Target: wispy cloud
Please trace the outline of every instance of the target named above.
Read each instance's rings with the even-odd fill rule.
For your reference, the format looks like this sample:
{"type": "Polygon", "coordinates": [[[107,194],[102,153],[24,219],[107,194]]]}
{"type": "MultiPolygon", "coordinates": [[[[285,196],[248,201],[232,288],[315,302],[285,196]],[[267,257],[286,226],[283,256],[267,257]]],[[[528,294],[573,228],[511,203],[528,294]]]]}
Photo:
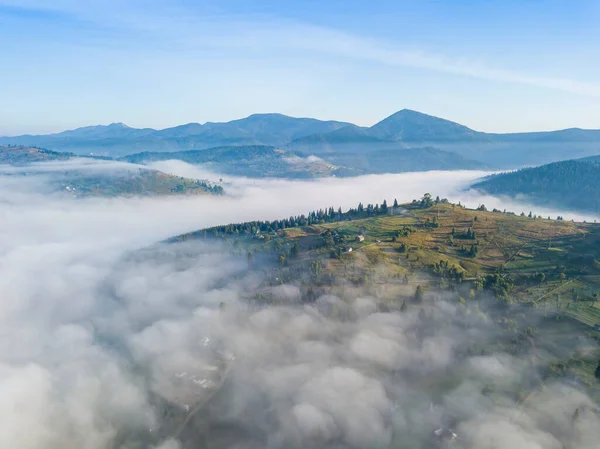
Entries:
{"type": "Polygon", "coordinates": [[[131,31],[154,35],[157,41],[175,43],[185,50],[204,49],[236,50],[266,53],[282,51],[291,52],[302,52],[302,57],[309,58],[324,54],[349,60],[372,62],[394,67],[404,67],[498,82],[530,86],[595,97],[600,97],[600,83],[574,79],[548,76],[542,73],[529,73],[518,68],[498,67],[466,54],[460,57],[452,57],[439,53],[418,50],[418,45],[408,45],[404,42],[385,41],[330,28],[320,27],[300,22],[261,16],[252,17],[227,14],[217,8],[200,7],[158,0],[147,2],[133,1],[123,2],[114,0],[102,1],[91,0],[85,2],[66,0],[48,2],[40,0],[0,0],[0,5],[39,10],[55,11],[81,20],[92,21],[106,26],[126,28],[131,31]]]}
{"type": "Polygon", "coordinates": [[[419,50],[412,46],[408,47],[402,43],[385,41],[364,36],[355,35],[338,30],[295,23],[279,24],[271,22],[260,26],[252,25],[243,39],[238,39],[234,36],[227,40],[228,45],[236,44],[255,47],[288,48],[328,54],[356,60],[363,60],[398,67],[408,67],[499,82],[525,85],[562,91],[582,95],[600,97],[600,83],[593,83],[572,79],[551,77],[540,74],[529,73],[515,69],[495,67],[486,62],[471,58],[467,55],[457,58],[453,58],[440,54],[419,50]]]}

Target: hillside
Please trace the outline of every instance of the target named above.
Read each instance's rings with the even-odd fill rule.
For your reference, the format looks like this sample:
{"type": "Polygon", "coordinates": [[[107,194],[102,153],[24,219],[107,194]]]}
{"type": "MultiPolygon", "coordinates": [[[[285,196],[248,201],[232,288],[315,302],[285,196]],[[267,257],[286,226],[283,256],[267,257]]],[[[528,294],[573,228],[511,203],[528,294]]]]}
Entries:
{"type": "Polygon", "coordinates": [[[290,145],[290,146],[331,145],[347,143],[376,143],[387,142],[387,139],[383,139],[374,135],[370,132],[370,128],[364,128],[353,125],[349,125],[330,132],[318,134],[314,134],[293,140],[290,145]]]}
{"type": "Polygon", "coordinates": [[[310,154],[355,153],[433,146],[441,150],[457,153],[467,159],[474,160],[494,168],[517,168],[598,154],[600,150],[600,130],[568,129],[556,131],[500,134],[479,132],[455,122],[404,108],[370,127],[361,127],[345,122],[290,117],[280,114],[254,114],[242,119],[219,123],[191,123],[161,130],[132,128],[120,123],[103,126],[91,126],[49,135],[26,135],[11,137],[0,137],[0,145],[19,145],[44,147],[54,151],[66,151],[78,154],[93,154],[115,157],[142,152],[173,152],[205,149],[224,146],[249,146],[266,145],[310,154]]]}
{"type": "Polygon", "coordinates": [[[322,158],[334,164],[346,166],[361,171],[366,174],[397,173],[417,171],[442,170],[474,170],[488,168],[485,164],[469,159],[457,154],[429,147],[424,148],[395,149],[387,150],[376,150],[361,153],[355,152],[327,154],[321,155],[322,158]]]}
{"type": "Polygon", "coordinates": [[[554,206],[569,210],[600,212],[600,165],[595,158],[572,160],[553,163],[538,167],[524,169],[513,172],[493,175],[473,185],[475,189],[495,195],[507,195],[513,197],[523,197],[538,205],[554,206]]]}
{"type": "Polygon", "coordinates": [[[172,159],[176,159],[193,164],[201,164],[208,168],[221,173],[233,175],[255,177],[304,178],[333,176],[352,176],[381,173],[397,173],[413,171],[471,169],[484,169],[486,165],[465,158],[456,154],[432,148],[385,150],[378,150],[369,152],[327,153],[317,157],[304,155],[298,152],[287,151],[267,146],[231,146],[181,152],[156,153],[146,152],[125,156],[119,160],[141,164],[172,159]]]}
{"type": "Polygon", "coordinates": [[[0,146],[0,164],[18,165],[36,162],[55,161],[64,161],[70,159],[76,155],[68,153],[57,152],[39,148],[23,146],[19,145],[20,146],[0,146]]]}
{"type": "Polygon", "coordinates": [[[222,187],[203,180],[198,180],[176,176],[155,170],[142,169],[115,170],[109,173],[70,170],[62,172],[53,173],[48,181],[48,185],[56,192],[79,198],[94,196],[108,197],[184,195],[223,194],[222,187]]]}
{"type": "Polygon", "coordinates": [[[600,163],[600,155],[594,155],[596,156],[591,156],[579,159],[576,161],[583,162],[600,163]]]}
{"type": "Polygon", "coordinates": [[[269,222],[261,221],[220,226],[174,237],[169,243],[218,239],[242,258],[247,259],[250,270],[266,271],[265,280],[256,290],[247,292],[248,299],[271,304],[277,300],[278,285],[285,283],[298,286],[301,300],[310,303],[320,296],[332,294],[342,298],[354,298],[360,295],[377,298],[379,310],[386,311],[427,310],[443,298],[451,298],[459,315],[484,316],[507,332],[506,340],[498,333],[494,345],[521,355],[534,345],[538,354],[535,364],[542,372],[575,378],[587,385],[595,385],[594,372],[600,353],[600,302],[598,296],[600,285],[600,229],[598,225],[518,216],[498,211],[472,210],[425,195],[422,199],[396,207],[386,203],[379,205],[362,205],[344,212],[331,208],[314,211],[308,214],[269,222]],[[588,348],[582,353],[575,341],[580,341],[588,348]]]}
{"type": "Polygon", "coordinates": [[[300,154],[283,150],[270,146],[256,146],[230,146],[213,148],[205,150],[197,150],[178,152],[158,153],[146,152],[125,156],[121,160],[139,164],[174,159],[193,164],[200,164],[207,168],[220,173],[232,175],[252,177],[307,178],[334,176],[349,176],[362,174],[364,172],[341,166],[316,158],[305,157],[300,154]]]}

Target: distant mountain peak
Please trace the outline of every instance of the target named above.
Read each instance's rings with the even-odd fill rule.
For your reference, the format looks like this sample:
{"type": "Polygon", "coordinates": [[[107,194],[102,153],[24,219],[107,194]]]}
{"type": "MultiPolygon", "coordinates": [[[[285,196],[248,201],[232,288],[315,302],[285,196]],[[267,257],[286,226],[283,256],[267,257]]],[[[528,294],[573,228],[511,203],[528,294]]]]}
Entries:
{"type": "Polygon", "coordinates": [[[409,109],[402,109],[384,119],[371,127],[370,131],[379,138],[399,141],[440,142],[449,142],[465,140],[470,141],[481,141],[486,140],[485,134],[477,132],[463,125],[444,119],[409,109]]]}
{"type": "Polygon", "coordinates": [[[121,122],[113,122],[106,127],[111,128],[121,128],[128,129],[131,128],[127,125],[121,122]]]}
{"type": "Polygon", "coordinates": [[[291,117],[281,113],[253,113],[246,117],[246,118],[269,117],[282,117],[291,118],[291,117]]]}
{"type": "Polygon", "coordinates": [[[408,116],[412,115],[419,116],[434,117],[434,116],[418,111],[406,108],[404,108],[389,116],[404,115],[408,115],[408,116]]]}

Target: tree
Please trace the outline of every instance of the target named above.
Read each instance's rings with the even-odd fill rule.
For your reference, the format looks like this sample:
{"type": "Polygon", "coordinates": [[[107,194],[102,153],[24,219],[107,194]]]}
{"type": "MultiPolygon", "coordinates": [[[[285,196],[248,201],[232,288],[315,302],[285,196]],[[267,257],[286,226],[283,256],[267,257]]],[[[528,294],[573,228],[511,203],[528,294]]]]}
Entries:
{"type": "Polygon", "coordinates": [[[423,197],[422,196],[421,201],[420,203],[421,207],[426,208],[430,207],[433,205],[433,201],[430,193],[425,193],[423,197]]]}
{"type": "Polygon", "coordinates": [[[394,199],[393,207],[395,208],[399,207],[397,200],[398,199],[394,199]]]}
{"type": "Polygon", "coordinates": [[[335,246],[335,242],[332,233],[328,230],[325,235],[325,245],[330,248],[334,246],[335,246]]]}
{"type": "Polygon", "coordinates": [[[423,290],[421,286],[422,285],[417,285],[415,292],[414,299],[419,302],[422,301],[423,297],[423,290]]]}
{"type": "Polygon", "coordinates": [[[295,240],[291,249],[290,254],[293,258],[296,258],[298,256],[299,250],[298,242],[296,241],[295,240]]]}
{"type": "Polygon", "coordinates": [[[406,300],[404,300],[400,308],[400,311],[404,313],[405,312],[408,310],[408,305],[406,300]]]}
{"type": "Polygon", "coordinates": [[[595,375],[596,379],[598,379],[600,382],[600,362],[599,360],[598,365],[595,371],[595,375]]]}
{"type": "Polygon", "coordinates": [[[455,234],[455,227],[453,226],[451,231],[451,235],[454,236],[455,234]]]}
{"type": "Polygon", "coordinates": [[[252,267],[253,263],[253,256],[251,252],[248,252],[247,254],[248,266],[251,267],[252,267]]]}

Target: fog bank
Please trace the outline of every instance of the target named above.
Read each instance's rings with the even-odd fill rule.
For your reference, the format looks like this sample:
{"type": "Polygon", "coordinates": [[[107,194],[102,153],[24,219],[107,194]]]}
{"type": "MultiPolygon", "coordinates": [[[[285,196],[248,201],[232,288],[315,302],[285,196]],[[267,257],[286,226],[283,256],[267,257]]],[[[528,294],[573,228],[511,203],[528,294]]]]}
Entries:
{"type": "MultiPolygon", "coordinates": [[[[172,235],[212,225],[256,219],[272,219],[330,206],[346,208],[360,202],[409,201],[427,192],[475,206],[482,197],[465,197],[459,191],[482,172],[433,172],[300,182],[273,180],[230,179],[229,196],[66,200],[32,193],[25,179],[20,184],[0,177],[0,330],[0,378],[1,406],[0,447],[30,449],[87,449],[155,447],[170,449],[185,447],[281,448],[286,447],[360,448],[365,447],[429,447],[433,430],[446,425],[460,435],[456,443],[461,448],[596,448],[600,435],[600,422],[591,400],[573,388],[554,384],[522,406],[507,392],[530,384],[535,375],[523,359],[504,354],[468,353],[469,348],[495,341],[494,325],[481,316],[465,318],[443,300],[428,308],[426,324],[416,308],[405,314],[378,312],[376,300],[367,295],[351,298],[325,296],[310,305],[296,303],[297,286],[288,286],[280,291],[283,304],[271,307],[249,307],[245,297],[260,281],[258,273],[248,272],[246,261],[219,246],[200,243],[153,247],[139,253],[131,253],[172,235]],[[192,373],[211,362],[213,344],[233,353],[236,359],[226,385],[191,426],[174,435],[167,434],[156,396],[167,392],[171,377],[192,373]],[[482,389],[492,383],[498,393],[493,399],[482,394],[482,389]],[[448,378],[453,384],[448,395],[436,393],[448,378]],[[577,421],[571,419],[575,408],[582,410],[577,421]]],[[[161,164],[163,170],[191,176],[195,166],[161,164]]],[[[488,208],[498,207],[483,197],[488,208]]],[[[214,174],[196,174],[214,180],[214,174]]]]}

